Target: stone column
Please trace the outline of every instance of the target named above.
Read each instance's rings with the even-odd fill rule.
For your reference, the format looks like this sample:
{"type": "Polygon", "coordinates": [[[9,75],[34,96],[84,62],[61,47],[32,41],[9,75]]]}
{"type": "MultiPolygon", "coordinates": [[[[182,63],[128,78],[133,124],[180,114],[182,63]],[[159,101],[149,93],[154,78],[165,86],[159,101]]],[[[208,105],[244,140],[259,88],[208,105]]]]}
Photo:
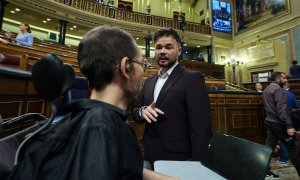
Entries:
{"type": "Polygon", "coordinates": [[[145,37],[146,42],[145,47],[145,57],[150,57],[150,42],[152,39],[151,35],[147,35],[149,36],[145,37]]]}
{"type": "Polygon", "coordinates": [[[6,0],[0,0],[0,28],[2,31],[3,17],[4,19],[5,8],[8,3],[6,0]]]}
{"type": "Polygon", "coordinates": [[[211,46],[207,46],[206,49],[207,47],[207,56],[208,56],[207,60],[208,64],[212,64],[212,57],[211,59],[212,55],[212,51],[211,53],[212,49],[211,46]]]}
{"type": "Polygon", "coordinates": [[[68,22],[64,20],[60,20],[60,28],[59,39],[58,44],[63,45],[65,44],[65,40],[66,30],[68,22]]]}

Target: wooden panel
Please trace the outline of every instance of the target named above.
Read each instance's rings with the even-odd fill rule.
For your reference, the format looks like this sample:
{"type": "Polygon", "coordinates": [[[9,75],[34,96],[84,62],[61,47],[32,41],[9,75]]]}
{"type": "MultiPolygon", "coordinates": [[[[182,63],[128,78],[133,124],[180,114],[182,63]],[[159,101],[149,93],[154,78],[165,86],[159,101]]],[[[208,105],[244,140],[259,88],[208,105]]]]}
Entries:
{"type": "MultiPolygon", "coordinates": [[[[213,123],[215,120],[216,122],[217,123],[219,127],[219,131],[217,132],[223,132],[227,131],[228,124],[227,126],[226,121],[227,123],[226,117],[227,119],[226,109],[223,107],[219,107],[217,108],[217,112],[218,114],[217,119],[212,119],[213,123]]],[[[214,127],[213,128],[214,130],[214,127]]]]}
{"type": "Polygon", "coordinates": [[[19,99],[19,101],[6,101],[3,97],[2,99],[0,95],[0,113],[4,121],[11,118],[16,117],[20,115],[21,115],[22,109],[22,99],[19,99]]]}
{"type": "MultiPolygon", "coordinates": [[[[211,115],[211,119],[218,119],[218,111],[217,113],[218,109],[216,108],[212,108],[210,109],[211,115]]],[[[220,123],[217,121],[212,121],[213,132],[214,131],[220,132],[221,131],[220,128],[220,123]]]]}
{"type": "Polygon", "coordinates": [[[208,76],[213,77],[219,79],[225,79],[224,66],[224,65],[213,64],[209,64],[205,62],[202,62],[190,60],[185,60],[178,62],[186,67],[186,68],[197,71],[201,71],[205,76],[208,76]]]}
{"type": "Polygon", "coordinates": [[[255,94],[238,92],[234,93],[230,92],[230,94],[225,92],[217,92],[215,93],[209,93],[210,100],[212,98],[213,103],[210,104],[213,111],[211,111],[212,115],[213,126],[213,130],[223,133],[229,134],[263,144],[265,138],[263,122],[264,122],[264,111],[262,102],[262,98],[261,94],[255,94]]]}
{"type": "Polygon", "coordinates": [[[45,109],[45,101],[40,99],[41,100],[31,100],[27,101],[27,102],[26,112],[24,113],[39,113],[44,114],[45,112],[44,113],[45,109]]]}
{"type": "Polygon", "coordinates": [[[45,102],[36,92],[31,81],[21,77],[15,77],[12,75],[0,74],[0,87],[1,85],[0,92],[0,114],[4,120],[8,120],[14,117],[16,117],[26,113],[32,112],[37,113],[41,113],[45,115],[49,115],[49,109],[46,105],[45,102]]]}
{"type": "Polygon", "coordinates": [[[1,76],[0,77],[0,94],[10,94],[12,93],[12,89],[16,94],[24,93],[26,90],[26,81],[25,81],[21,79],[13,79],[1,76]]]}
{"type": "Polygon", "coordinates": [[[226,99],[225,103],[226,101],[226,104],[238,104],[238,99],[226,99]]]}
{"type": "Polygon", "coordinates": [[[211,104],[217,104],[217,99],[212,97],[209,99],[210,103],[211,104]]]}

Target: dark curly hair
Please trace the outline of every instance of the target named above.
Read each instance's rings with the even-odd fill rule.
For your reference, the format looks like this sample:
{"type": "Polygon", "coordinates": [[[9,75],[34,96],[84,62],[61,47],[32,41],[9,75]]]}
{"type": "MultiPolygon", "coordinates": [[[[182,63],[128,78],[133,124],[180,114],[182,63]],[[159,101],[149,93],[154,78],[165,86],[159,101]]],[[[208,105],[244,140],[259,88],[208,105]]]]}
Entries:
{"type": "Polygon", "coordinates": [[[164,29],[159,29],[154,35],[154,43],[160,38],[164,36],[172,36],[176,41],[179,47],[181,47],[181,38],[179,34],[175,30],[171,28],[167,29],[163,28],[164,29]]]}

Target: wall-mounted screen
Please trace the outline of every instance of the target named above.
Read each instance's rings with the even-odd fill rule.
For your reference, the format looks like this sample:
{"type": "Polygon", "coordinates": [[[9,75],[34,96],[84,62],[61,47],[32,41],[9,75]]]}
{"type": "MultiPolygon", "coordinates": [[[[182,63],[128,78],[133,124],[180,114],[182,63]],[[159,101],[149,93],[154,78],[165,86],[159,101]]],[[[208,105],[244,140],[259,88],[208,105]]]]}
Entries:
{"type": "Polygon", "coordinates": [[[216,31],[228,33],[230,33],[232,32],[231,11],[231,5],[229,2],[218,0],[212,0],[212,16],[213,30],[216,31]]]}

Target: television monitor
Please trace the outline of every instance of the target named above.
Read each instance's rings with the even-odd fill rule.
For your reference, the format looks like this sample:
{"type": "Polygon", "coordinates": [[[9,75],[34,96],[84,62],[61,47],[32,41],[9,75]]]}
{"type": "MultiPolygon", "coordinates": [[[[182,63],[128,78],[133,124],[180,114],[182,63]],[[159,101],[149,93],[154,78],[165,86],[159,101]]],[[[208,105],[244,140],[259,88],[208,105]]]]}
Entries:
{"type": "Polygon", "coordinates": [[[212,0],[212,22],[213,30],[216,31],[227,33],[231,34],[232,30],[231,13],[231,4],[228,2],[220,0],[212,0]]]}
{"type": "Polygon", "coordinates": [[[53,32],[50,32],[49,35],[49,40],[56,41],[57,37],[57,34],[53,32]]]}

